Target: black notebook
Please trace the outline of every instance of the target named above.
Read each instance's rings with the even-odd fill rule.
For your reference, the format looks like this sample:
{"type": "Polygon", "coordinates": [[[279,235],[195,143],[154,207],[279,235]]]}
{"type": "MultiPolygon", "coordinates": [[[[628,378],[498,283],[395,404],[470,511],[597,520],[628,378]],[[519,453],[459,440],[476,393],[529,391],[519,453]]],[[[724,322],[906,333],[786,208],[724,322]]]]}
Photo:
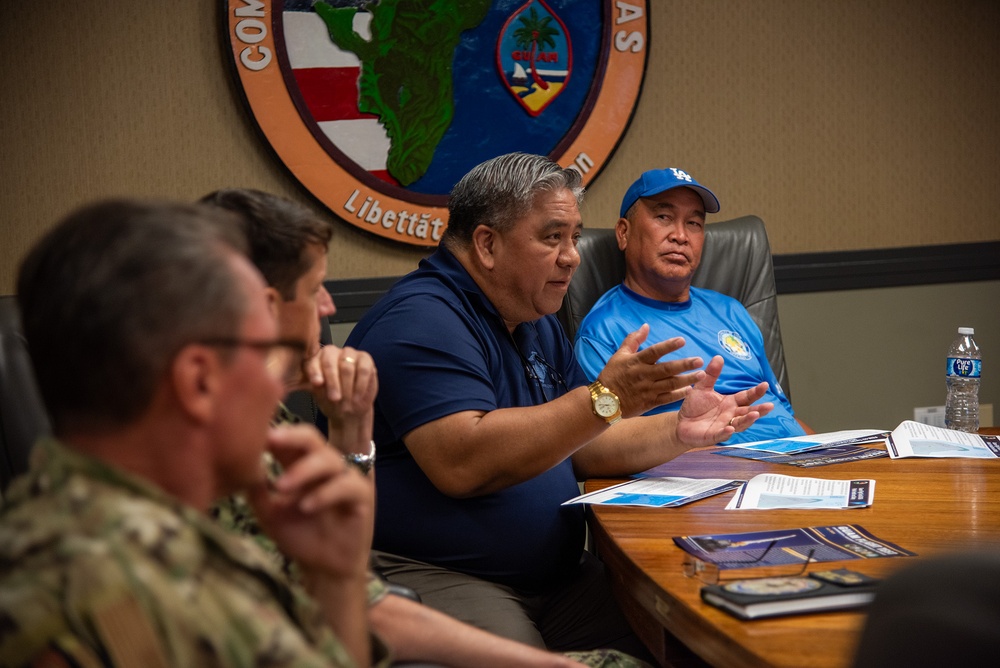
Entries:
{"type": "Polygon", "coordinates": [[[785,615],[809,613],[862,607],[872,601],[879,581],[866,575],[844,569],[813,572],[806,576],[753,578],[706,586],[701,589],[701,596],[704,601],[720,608],[739,618],[748,620],[785,615]]]}

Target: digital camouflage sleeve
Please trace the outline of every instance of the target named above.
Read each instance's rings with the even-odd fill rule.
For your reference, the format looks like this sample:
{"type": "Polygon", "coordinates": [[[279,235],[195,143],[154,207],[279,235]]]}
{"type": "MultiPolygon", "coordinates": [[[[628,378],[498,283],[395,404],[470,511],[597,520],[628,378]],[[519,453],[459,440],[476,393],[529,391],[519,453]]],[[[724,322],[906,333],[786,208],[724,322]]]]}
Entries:
{"type": "MultiPolygon", "coordinates": [[[[290,586],[253,542],[231,534],[200,512],[180,503],[149,484],[66,449],[54,440],[40,441],[34,451],[31,471],[12,485],[0,521],[0,665],[26,665],[46,651],[70,657],[77,665],[250,667],[255,666],[353,666],[351,658],[322,619],[319,608],[298,588],[290,586]]],[[[373,655],[380,665],[389,665],[387,649],[373,637],[373,655]]]]}

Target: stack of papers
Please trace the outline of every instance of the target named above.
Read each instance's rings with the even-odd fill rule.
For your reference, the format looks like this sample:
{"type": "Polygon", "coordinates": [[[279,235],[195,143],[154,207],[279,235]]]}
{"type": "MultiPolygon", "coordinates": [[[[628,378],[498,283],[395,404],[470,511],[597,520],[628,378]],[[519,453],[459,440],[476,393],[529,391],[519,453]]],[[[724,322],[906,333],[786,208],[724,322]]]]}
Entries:
{"type": "Polygon", "coordinates": [[[874,495],[875,481],[870,479],[844,480],[831,480],[815,478],[795,477],[776,474],[760,474],[743,485],[726,506],[726,510],[739,509],[824,509],[859,508],[871,505],[874,495]]]}
{"type": "Polygon", "coordinates": [[[735,448],[772,453],[790,454],[827,447],[867,443],[883,443],[890,432],[868,429],[861,430],[848,430],[744,443],[719,446],[725,448],[735,448]]]}
{"type": "MultiPolygon", "coordinates": [[[[874,479],[832,480],[765,473],[746,481],[727,479],[697,479],[656,475],[666,464],[647,470],[639,478],[571,499],[562,505],[582,503],[587,504],[652,507],[677,507],[731,490],[737,489],[726,509],[810,509],[863,508],[873,504],[875,485],[874,479]]],[[[892,433],[872,429],[839,431],[719,447],[716,454],[808,467],[877,457],[1000,458],[1000,436],[975,434],[939,428],[911,421],[904,421],[892,433]],[[861,444],[885,444],[887,450],[864,448],[861,444]]]]}
{"type": "Polygon", "coordinates": [[[838,463],[883,457],[888,456],[884,450],[862,447],[862,444],[884,445],[890,432],[868,429],[863,430],[849,430],[721,446],[716,454],[805,467],[812,467],[838,463]]]}
{"type": "Polygon", "coordinates": [[[989,459],[1000,458],[1000,437],[993,435],[982,435],[940,428],[912,421],[903,421],[890,435],[887,450],[892,459],[910,457],[953,458],[984,458],[989,459]]]}

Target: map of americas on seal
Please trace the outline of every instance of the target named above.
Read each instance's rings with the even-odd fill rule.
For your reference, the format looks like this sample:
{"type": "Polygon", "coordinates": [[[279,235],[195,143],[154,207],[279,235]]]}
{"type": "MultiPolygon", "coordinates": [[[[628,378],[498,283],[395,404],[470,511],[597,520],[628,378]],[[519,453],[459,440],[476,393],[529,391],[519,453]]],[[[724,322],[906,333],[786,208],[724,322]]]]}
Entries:
{"type": "Polygon", "coordinates": [[[578,0],[225,0],[225,28],[235,76],[254,123],[282,163],[305,188],[341,219],[373,234],[419,246],[436,246],[447,224],[447,195],[454,183],[474,165],[500,154],[517,151],[541,154],[581,172],[587,185],[608,161],[629,123],[641,90],[648,47],[648,10],[646,1],[578,0]]]}

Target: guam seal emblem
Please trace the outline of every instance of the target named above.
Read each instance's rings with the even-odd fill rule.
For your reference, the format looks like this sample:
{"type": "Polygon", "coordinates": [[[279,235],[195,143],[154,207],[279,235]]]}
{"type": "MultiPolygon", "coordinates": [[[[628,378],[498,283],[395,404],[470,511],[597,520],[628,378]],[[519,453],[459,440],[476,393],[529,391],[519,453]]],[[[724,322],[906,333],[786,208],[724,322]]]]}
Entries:
{"type": "Polygon", "coordinates": [[[223,24],[232,72],[254,124],[282,164],[311,193],[341,219],[376,235],[419,246],[436,246],[447,224],[447,196],[455,182],[473,166],[499,154],[518,151],[542,154],[581,173],[588,185],[610,158],[629,123],[641,90],[648,50],[648,2],[640,0],[223,0],[223,24]]]}
{"type": "Polygon", "coordinates": [[[718,340],[723,349],[728,353],[734,357],[741,360],[750,360],[752,355],[749,347],[738,332],[727,330],[721,330],[718,334],[718,340]]]}
{"type": "Polygon", "coordinates": [[[569,35],[564,24],[543,0],[534,0],[527,3],[511,15],[503,29],[497,43],[497,64],[502,81],[529,115],[536,117],[559,95],[566,85],[572,68],[572,50],[569,35]]]}

